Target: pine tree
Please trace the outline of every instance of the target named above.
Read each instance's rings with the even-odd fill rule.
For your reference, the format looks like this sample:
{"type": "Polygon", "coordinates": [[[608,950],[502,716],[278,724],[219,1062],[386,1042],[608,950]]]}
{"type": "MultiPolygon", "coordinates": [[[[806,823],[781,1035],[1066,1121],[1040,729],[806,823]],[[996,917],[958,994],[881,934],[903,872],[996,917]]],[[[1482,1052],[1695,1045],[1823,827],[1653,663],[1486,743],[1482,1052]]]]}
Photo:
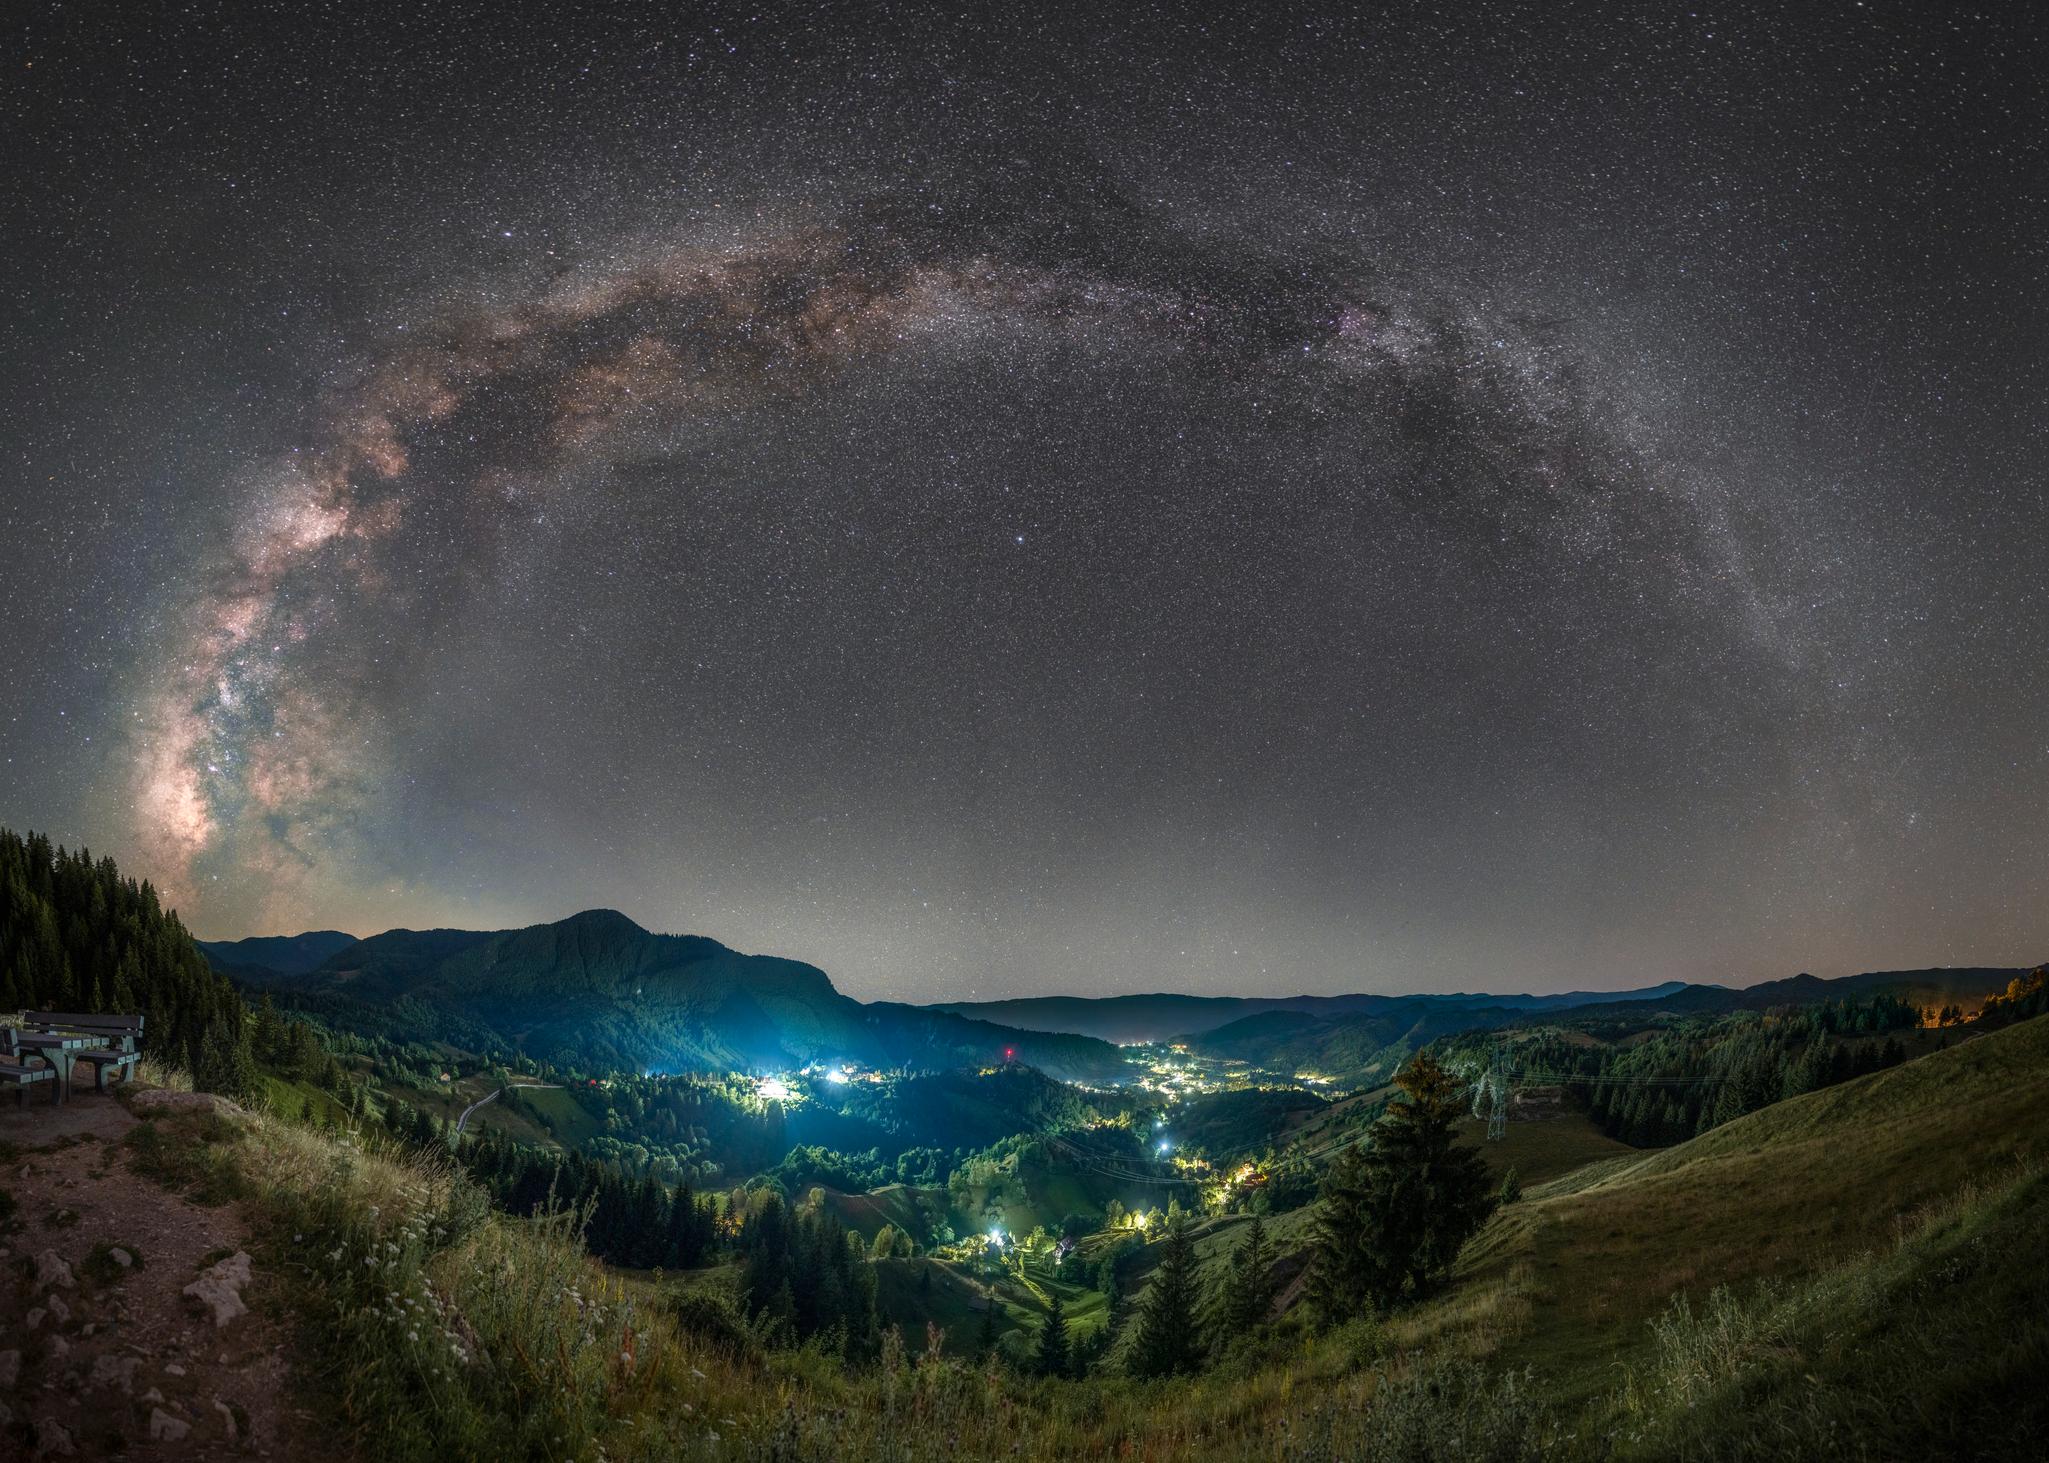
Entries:
{"type": "Polygon", "coordinates": [[[1262,1218],[1255,1216],[1231,1257],[1228,1270],[1213,1304],[1211,1326],[1215,1346],[1224,1347],[1264,1325],[1272,1302],[1273,1289],[1270,1273],[1272,1257],[1262,1218]]]}
{"type": "Polygon", "coordinates": [[[1066,1375],[1069,1364],[1069,1344],[1062,1300],[1056,1293],[1052,1298],[1046,1319],[1041,1324],[1034,1361],[1034,1368],[1041,1376],[1058,1377],[1066,1375]]]}
{"type": "Polygon", "coordinates": [[[986,1290],[985,1302],[977,1335],[975,1355],[978,1361],[988,1358],[994,1350],[998,1339],[998,1303],[995,1290],[993,1285],[986,1290]]]}
{"type": "Polygon", "coordinates": [[[1134,1376],[1159,1377],[1197,1371],[1201,1361],[1196,1308],[1193,1248],[1184,1218],[1175,1220],[1162,1244],[1163,1255],[1140,1301],[1140,1310],[1128,1367],[1134,1376]]]}
{"type": "Polygon", "coordinates": [[[1519,1202],[1523,1192],[1518,1170],[1512,1165],[1504,1174],[1497,1197],[1497,1204],[1504,1207],[1519,1202]]]}
{"type": "Polygon", "coordinates": [[[1372,1130],[1368,1143],[1346,1151],[1327,1176],[1316,1226],[1310,1293],[1326,1324],[1345,1319],[1369,1307],[1384,1309],[1428,1292],[1447,1275],[1458,1252],[1494,1208],[1479,1150],[1455,1143],[1455,1126],[1461,1114],[1458,1084],[1427,1051],[1414,1059],[1395,1079],[1400,1093],[1372,1130]]]}
{"type": "Polygon", "coordinates": [[[283,1030],[282,1023],[270,994],[266,991],[257,1004],[251,1024],[251,1044],[253,1054],[258,1061],[275,1066],[279,1065],[283,1043],[283,1030]]]}

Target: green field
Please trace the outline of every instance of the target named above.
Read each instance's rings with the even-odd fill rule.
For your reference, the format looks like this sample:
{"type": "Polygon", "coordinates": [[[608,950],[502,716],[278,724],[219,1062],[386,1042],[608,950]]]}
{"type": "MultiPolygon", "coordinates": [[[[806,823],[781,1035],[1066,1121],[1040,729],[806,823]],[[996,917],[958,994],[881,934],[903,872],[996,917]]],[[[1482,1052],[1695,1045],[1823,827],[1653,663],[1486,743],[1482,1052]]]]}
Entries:
{"type": "Polygon", "coordinates": [[[1485,1120],[1469,1119],[1461,1125],[1460,1138],[1479,1148],[1491,1171],[1500,1176],[1512,1167],[1525,1188],[1545,1183],[1600,1160],[1639,1156],[1644,1152],[1603,1134],[1583,1112],[1565,1111],[1555,1116],[1508,1122],[1501,1140],[1487,1140],[1485,1120]]]}
{"type": "MultiPolygon", "coordinates": [[[[568,1090],[560,1088],[526,1086],[519,1091],[520,1108],[533,1115],[533,1122],[559,1144],[572,1147],[587,1141],[601,1132],[599,1125],[568,1090]]],[[[516,1110],[494,1116],[499,1122],[511,1122],[522,1115],[516,1110]]],[[[511,1093],[479,1112],[480,1116],[508,1103],[511,1093]]]]}
{"type": "Polygon", "coordinates": [[[943,1209],[946,1195],[943,1189],[920,1190],[900,1183],[857,1194],[849,1194],[820,1187],[811,1191],[839,1220],[845,1227],[871,1243],[885,1224],[893,1223],[907,1235],[917,1237],[924,1228],[920,1210],[920,1202],[943,1209]]]}
{"type": "Polygon", "coordinates": [[[270,1110],[295,1119],[300,1117],[309,1101],[316,1121],[344,1127],[349,1121],[347,1109],[330,1094],[308,1082],[283,1078],[273,1073],[262,1073],[259,1078],[262,1090],[262,1103],[270,1110]]]}

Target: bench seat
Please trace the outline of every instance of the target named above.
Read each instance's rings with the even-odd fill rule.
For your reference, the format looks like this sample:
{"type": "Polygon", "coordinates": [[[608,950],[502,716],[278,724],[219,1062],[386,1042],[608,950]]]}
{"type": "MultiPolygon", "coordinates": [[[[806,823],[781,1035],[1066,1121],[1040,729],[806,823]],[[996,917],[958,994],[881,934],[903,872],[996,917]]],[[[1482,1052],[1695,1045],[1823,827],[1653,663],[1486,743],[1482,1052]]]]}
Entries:
{"type": "Polygon", "coordinates": [[[105,1048],[79,1050],[72,1053],[74,1060],[93,1062],[95,1069],[95,1089],[102,1092],[107,1091],[107,1075],[110,1069],[120,1076],[132,1078],[134,1068],[139,1060],[139,1053],[131,1050],[105,1048]]]}
{"type": "Polygon", "coordinates": [[[54,1079],[56,1074],[52,1067],[45,1065],[32,1067],[19,1062],[0,1060],[0,1082],[10,1082],[16,1085],[18,1104],[26,1105],[30,1084],[47,1079],[54,1079]]]}

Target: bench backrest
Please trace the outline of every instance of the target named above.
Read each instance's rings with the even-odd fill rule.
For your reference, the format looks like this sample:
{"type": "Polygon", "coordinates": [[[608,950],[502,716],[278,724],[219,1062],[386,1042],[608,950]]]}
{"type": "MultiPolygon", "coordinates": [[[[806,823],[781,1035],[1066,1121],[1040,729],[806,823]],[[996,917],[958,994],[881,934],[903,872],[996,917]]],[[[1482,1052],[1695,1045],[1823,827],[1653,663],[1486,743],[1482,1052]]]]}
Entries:
{"type": "Polygon", "coordinates": [[[21,1014],[25,1025],[33,1027],[72,1029],[90,1033],[140,1035],[144,1027],[144,1016],[138,1015],[61,1013],[26,1011],[21,1014]]]}

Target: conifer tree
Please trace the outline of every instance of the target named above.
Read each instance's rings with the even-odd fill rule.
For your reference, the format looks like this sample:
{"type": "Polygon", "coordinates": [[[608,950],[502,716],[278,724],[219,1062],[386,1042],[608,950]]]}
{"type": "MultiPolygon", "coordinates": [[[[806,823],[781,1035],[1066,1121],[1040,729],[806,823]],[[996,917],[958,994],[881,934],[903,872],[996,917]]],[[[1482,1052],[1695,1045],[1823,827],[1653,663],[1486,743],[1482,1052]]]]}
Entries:
{"type": "Polygon", "coordinates": [[[1177,1219],[1169,1228],[1160,1261],[1142,1297],[1128,1367],[1134,1376],[1160,1377],[1196,1371],[1201,1362],[1196,1306],[1193,1247],[1184,1219],[1177,1219]]]}
{"type": "Polygon", "coordinates": [[[1056,1293],[1052,1298],[1046,1319],[1041,1324],[1034,1361],[1034,1368],[1041,1376],[1058,1377],[1066,1375],[1069,1364],[1069,1344],[1062,1300],[1056,1293]]]}
{"type": "Polygon", "coordinates": [[[1455,1143],[1455,1126],[1461,1114],[1458,1082],[1426,1051],[1397,1075],[1398,1096],[1372,1129],[1368,1142],[1345,1152],[1327,1176],[1317,1223],[1309,1293],[1326,1324],[1345,1319],[1368,1307],[1384,1309],[1429,1292],[1448,1274],[1456,1255],[1494,1207],[1485,1168],[1477,1149],[1455,1143]]]}
{"type": "Polygon", "coordinates": [[[998,1337],[997,1297],[993,1285],[986,1289],[984,1306],[978,1331],[975,1355],[978,1361],[986,1359],[994,1350],[998,1337]]]}
{"type": "Polygon", "coordinates": [[[1243,1240],[1233,1253],[1225,1289],[1226,1301],[1221,1319],[1226,1341],[1252,1333],[1265,1322],[1272,1303],[1273,1287],[1270,1272],[1272,1257],[1262,1218],[1255,1215],[1243,1240]]]}

